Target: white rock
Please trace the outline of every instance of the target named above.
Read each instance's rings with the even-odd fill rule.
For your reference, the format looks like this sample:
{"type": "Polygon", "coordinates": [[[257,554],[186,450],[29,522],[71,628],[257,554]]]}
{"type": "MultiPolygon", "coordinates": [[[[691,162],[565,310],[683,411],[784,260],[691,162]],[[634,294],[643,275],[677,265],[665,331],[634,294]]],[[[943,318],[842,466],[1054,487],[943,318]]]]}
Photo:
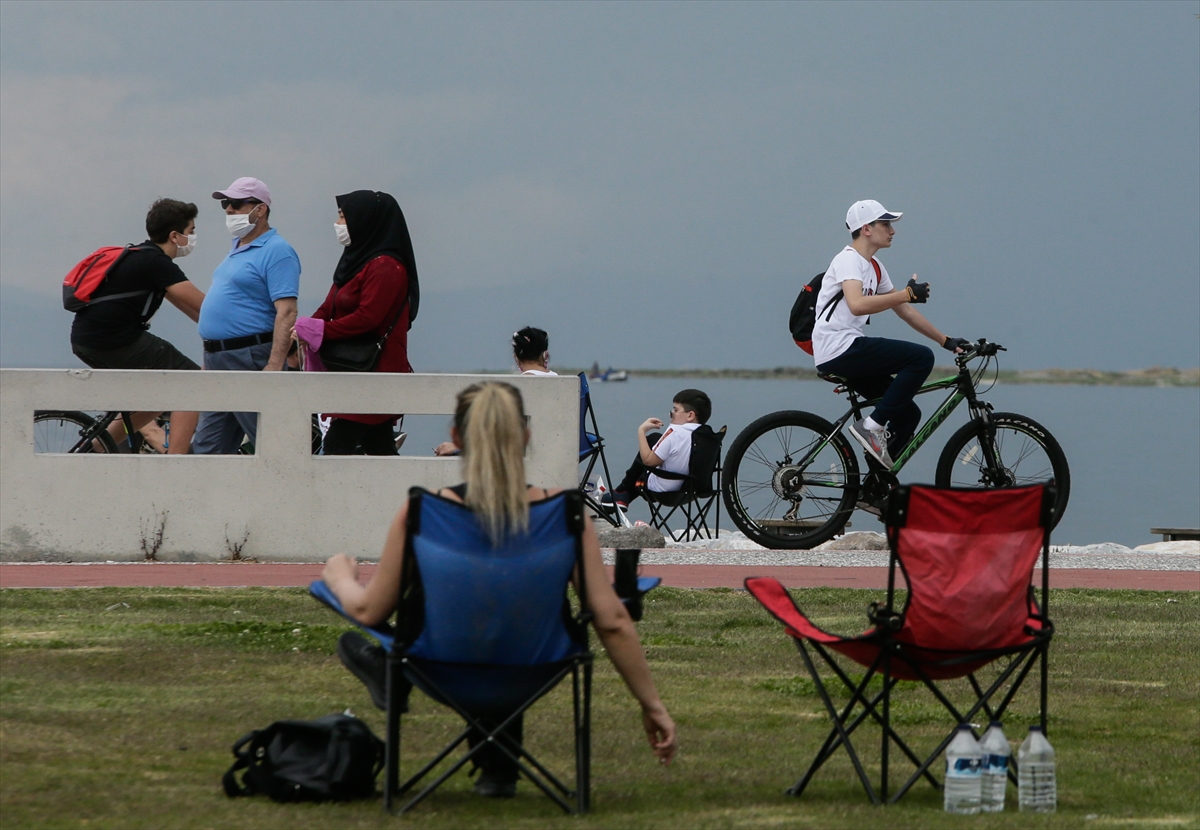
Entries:
{"type": "Polygon", "coordinates": [[[817,546],[815,550],[847,551],[862,550],[888,550],[888,545],[886,537],[878,532],[868,531],[853,531],[817,546]]]}
{"type": "Polygon", "coordinates": [[[1178,554],[1200,556],[1200,540],[1178,540],[1167,542],[1159,542],[1138,546],[1135,550],[1141,552],[1161,554],[1178,554]]]}
{"type": "Polygon", "coordinates": [[[702,539],[686,542],[668,540],[666,544],[667,548],[675,548],[699,550],[766,550],[765,548],[749,539],[739,531],[721,531],[717,539],[702,539]]]}
{"type": "Polygon", "coordinates": [[[1053,553],[1060,553],[1076,555],[1128,555],[1132,554],[1132,549],[1116,543],[1107,542],[1082,546],[1062,546],[1052,545],[1051,549],[1053,553]]]}

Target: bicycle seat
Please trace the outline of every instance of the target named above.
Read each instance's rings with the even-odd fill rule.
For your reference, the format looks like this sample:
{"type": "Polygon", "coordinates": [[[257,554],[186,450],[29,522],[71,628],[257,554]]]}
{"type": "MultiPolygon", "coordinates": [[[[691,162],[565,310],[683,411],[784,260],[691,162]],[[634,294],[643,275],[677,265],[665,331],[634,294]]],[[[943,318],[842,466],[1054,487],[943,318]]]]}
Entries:
{"type": "Polygon", "coordinates": [[[840,376],[818,372],[818,377],[822,380],[838,385],[843,385],[847,383],[846,379],[840,376]]]}

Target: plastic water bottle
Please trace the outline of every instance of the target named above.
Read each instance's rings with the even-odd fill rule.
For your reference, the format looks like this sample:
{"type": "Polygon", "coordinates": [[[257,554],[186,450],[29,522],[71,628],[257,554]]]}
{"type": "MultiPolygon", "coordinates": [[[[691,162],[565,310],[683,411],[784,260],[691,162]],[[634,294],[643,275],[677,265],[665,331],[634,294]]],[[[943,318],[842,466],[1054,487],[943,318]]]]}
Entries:
{"type": "Polygon", "coordinates": [[[992,721],[988,729],[980,741],[982,753],[981,808],[983,812],[999,812],[1004,811],[1009,761],[1011,749],[1007,739],[1002,730],[1002,724],[998,721],[992,721]]]}
{"type": "Polygon", "coordinates": [[[1057,801],[1055,767],[1055,752],[1039,725],[1030,726],[1029,734],[1018,751],[1019,810],[1023,812],[1038,812],[1047,813],[1056,811],[1057,801]]]}
{"type": "Polygon", "coordinates": [[[948,813],[971,815],[979,813],[981,808],[982,758],[983,754],[979,744],[974,737],[970,725],[964,724],[959,727],[955,736],[945,751],[946,767],[944,790],[944,810],[948,813]]]}

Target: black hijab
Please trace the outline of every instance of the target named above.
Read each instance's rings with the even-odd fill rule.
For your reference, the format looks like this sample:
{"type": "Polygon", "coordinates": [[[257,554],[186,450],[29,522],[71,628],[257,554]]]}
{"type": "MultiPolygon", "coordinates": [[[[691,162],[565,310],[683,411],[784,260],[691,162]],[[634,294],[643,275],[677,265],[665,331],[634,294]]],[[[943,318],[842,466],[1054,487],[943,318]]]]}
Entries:
{"type": "Polygon", "coordinates": [[[403,264],[407,272],[408,284],[409,324],[416,318],[419,304],[419,284],[411,241],[404,215],[396,200],[390,194],[376,191],[358,190],[336,197],[336,203],[344,215],[351,242],[345,249],[335,269],[332,282],[339,287],[343,286],[365,267],[368,262],[382,255],[392,256],[403,264]]]}

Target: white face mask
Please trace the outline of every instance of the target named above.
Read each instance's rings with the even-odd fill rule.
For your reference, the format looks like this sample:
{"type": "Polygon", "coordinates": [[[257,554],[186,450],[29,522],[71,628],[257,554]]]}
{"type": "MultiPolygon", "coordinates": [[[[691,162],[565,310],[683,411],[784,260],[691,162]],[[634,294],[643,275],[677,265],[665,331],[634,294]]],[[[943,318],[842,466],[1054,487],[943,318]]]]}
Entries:
{"type": "Polygon", "coordinates": [[[194,250],[196,242],[196,233],[187,234],[187,244],[184,246],[177,245],[177,249],[176,258],[188,256],[194,250]]]}
{"type": "Polygon", "coordinates": [[[334,227],[337,240],[342,246],[349,246],[351,242],[347,224],[335,223],[334,227]]]}
{"type": "Polygon", "coordinates": [[[226,215],[226,228],[234,238],[242,239],[252,233],[255,227],[250,218],[254,211],[253,209],[249,214],[232,214],[226,215]]]}

